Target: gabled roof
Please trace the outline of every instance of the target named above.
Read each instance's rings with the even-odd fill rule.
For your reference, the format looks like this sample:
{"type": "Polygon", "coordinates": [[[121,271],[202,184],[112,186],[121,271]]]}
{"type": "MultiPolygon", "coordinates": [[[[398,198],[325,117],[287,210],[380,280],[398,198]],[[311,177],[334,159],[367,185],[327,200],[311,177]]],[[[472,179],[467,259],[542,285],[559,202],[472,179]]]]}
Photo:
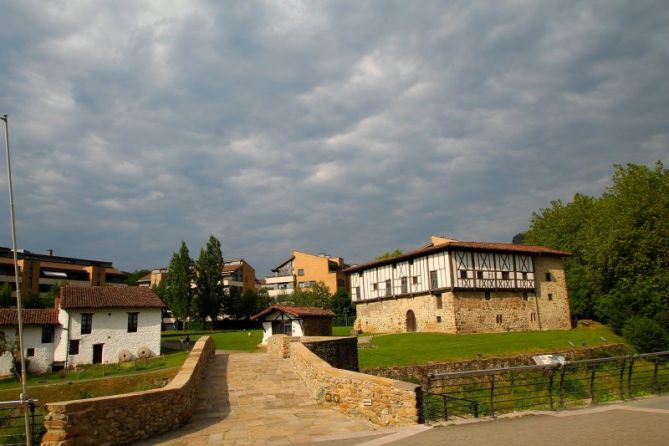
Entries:
{"type": "Polygon", "coordinates": [[[532,255],[571,256],[573,252],[564,251],[537,245],[528,245],[505,243],[477,242],[468,242],[442,238],[446,241],[437,245],[430,243],[400,256],[371,261],[363,264],[355,265],[343,271],[349,273],[355,272],[372,267],[375,267],[407,260],[433,253],[456,249],[479,251],[509,252],[532,255]]]}
{"type": "Polygon", "coordinates": [[[114,287],[110,286],[92,287],[65,286],[61,288],[60,301],[61,308],[66,309],[109,308],[162,308],[166,306],[157,295],[148,287],[114,287]]]}
{"type": "Polygon", "coordinates": [[[321,317],[333,317],[336,315],[330,310],[328,310],[317,307],[302,307],[282,305],[273,305],[250,318],[252,320],[256,320],[262,318],[275,311],[279,311],[298,318],[305,317],[312,317],[316,318],[321,317]]]}
{"type": "MultiPolygon", "coordinates": [[[[58,325],[58,310],[53,308],[48,309],[22,309],[22,320],[24,325],[58,325]]],[[[0,311],[0,326],[14,326],[18,325],[17,309],[12,309],[2,308],[0,311]]]]}

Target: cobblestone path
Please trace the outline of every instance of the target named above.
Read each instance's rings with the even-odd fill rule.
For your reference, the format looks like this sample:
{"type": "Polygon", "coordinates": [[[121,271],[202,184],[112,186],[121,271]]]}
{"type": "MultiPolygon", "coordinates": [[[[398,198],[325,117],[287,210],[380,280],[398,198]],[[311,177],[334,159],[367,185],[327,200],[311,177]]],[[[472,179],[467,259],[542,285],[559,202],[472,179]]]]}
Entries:
{"type": "Polygon", "coordinates": [[[188,425],[165,435],[140,443],[144,445],[187,446],[223,444],[228,445],[288,445],[315,442],[347,437],[379,435],[383,432],[366,421],[345,416],[332,409],[318,405],[309,395],[305,386],[291,368],[289,361],[263,353],[227,353],[217,352],[213,362],[209,365],[199,407],[188,425]]]}

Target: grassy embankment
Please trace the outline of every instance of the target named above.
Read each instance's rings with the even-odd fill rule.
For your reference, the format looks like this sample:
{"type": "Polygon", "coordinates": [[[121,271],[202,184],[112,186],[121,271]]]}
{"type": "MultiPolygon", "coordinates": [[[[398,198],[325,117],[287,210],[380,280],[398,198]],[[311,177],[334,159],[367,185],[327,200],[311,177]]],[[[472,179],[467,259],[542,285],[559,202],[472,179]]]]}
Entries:
{"type": "Polygon", "coordinates": [[[168,342],[179,343],[182,336],[189,336],[191,345],[203,335],[211,336],[217,350],[231,350],[252,352],[257,350],[257,346],[262,340],[263,331],[260,329],[253,329],[249,330],[223,331],[190,330],[180,331],[164,331],[161,337],[161,342],[168,342]]]}
{"type": "Polygon", "coordinates": [[[432,333],[410,333],[375,336],[367,348],[359,348],[359,361],[361,369],[395,366],[411,365],[474,359],[480,354],[484,357],[500,357],[571,349],[569,340],[577,347],[586,347],[601,346],[607,343],[624,343],[623,339],[615,334],[606,326],[596,323],[589,327],[562,331],[541,331],[455,335],[432,333]],[[603,342],[602,337],[608,341],[603,342]]]}

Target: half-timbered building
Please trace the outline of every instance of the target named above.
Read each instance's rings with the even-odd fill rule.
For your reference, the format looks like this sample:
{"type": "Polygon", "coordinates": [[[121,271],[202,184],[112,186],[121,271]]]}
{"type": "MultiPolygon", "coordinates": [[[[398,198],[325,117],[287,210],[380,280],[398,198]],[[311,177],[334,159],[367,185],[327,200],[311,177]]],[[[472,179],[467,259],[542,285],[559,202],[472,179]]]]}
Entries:
{"type": "Polygon", "coordinates": [[[570,253],[540,246],[497,243],[465,242],[432,235],[432,242],[416,250],[397,257],[378,260],[348,268],[345,272],[349,275],[353,302],[357,310],[356,328],[366,332],[397,332],[430,331],[454,333],[501,332],[508,331],[570,329],[570,316],[563,261],[570,253]]]}

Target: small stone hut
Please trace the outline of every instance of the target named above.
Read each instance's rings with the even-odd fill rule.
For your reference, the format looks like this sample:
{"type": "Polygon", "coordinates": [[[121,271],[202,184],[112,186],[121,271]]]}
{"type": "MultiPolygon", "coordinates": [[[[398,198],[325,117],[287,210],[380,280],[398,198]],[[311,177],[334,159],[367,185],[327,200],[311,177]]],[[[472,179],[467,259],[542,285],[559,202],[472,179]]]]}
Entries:
{"type": "Polygon", "coordinates": [[[302,307],[282,305],[273,305],[252,317],[251,320],[258,320],[262,321],[264,334],[262,344],[266,344],[270,336],[277,334],[283,334],[294,337],[311,336],[332,336],[332,326],[334,314],[332,311],[316,307],[302,307]]]}

